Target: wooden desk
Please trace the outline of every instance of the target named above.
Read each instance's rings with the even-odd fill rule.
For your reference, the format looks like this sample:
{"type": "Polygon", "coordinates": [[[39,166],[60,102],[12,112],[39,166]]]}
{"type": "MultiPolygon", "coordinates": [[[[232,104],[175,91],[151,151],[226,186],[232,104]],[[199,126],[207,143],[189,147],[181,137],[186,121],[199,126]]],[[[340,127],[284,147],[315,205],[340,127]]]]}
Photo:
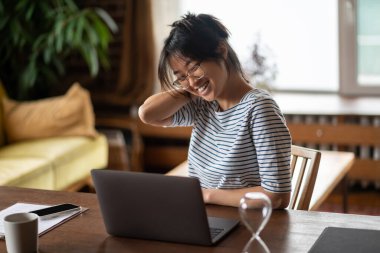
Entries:
{"type": "MultiPolygon", "coordinates": [[[[317,210],[318,208],[349,171],[353,163],[355,158],[353,153],[349,152],[331,151],[322,151],[321,159],[318,174],[315,185],[314,191],[311,199],[310,206],[310,210],[317,210]]],[[[188,166],[187,161],[185,161],[166,174],[170,175],[187,176],[187,172],[188,166]]]]}
{"type": "MultiPolygon", "coordinates": [[[[26,202],[46,204],[54,204],[66,202],[71,202],[89,208],[87,212],[63,224],[40,237],[40,253],[56,252],[54,253],[66,252],[74,253],[99,252],[136,252],[153,253],[203,252],[224,253],[241,252],[250,235],[247,229],[242,224],[215,247],[206,247],[191,245],[123,238],[109,236],[105,230],[95,194],[87,193],[62,192],[26,189],[10,187],[0,187],[0,209],[6,208],[16,202],[26,202]]],[[[267,226],[262,233],[262,238],[272,252],[307,252],[325,227],[330,226],[375,229],[379,229],[380,223],[380,217],[344,214],[299,211],[275,210],[267,226]]],[[[207,205],[207,211],[209,215],[234,218],[239,218],[238,209],[230,207],[207,205]]],[[[5,252],[5,242],[0,240],[0,252],[5,252]]]]}
{"type": "MultiPolygon", "coordinates": [[[[248,231],[242,224],[215,247],[208,247],[124,238],[114,237],[108,235],[105,230],[95,194],[87,193],[63,192],[26,189],[10,187],[0,187],[0,210],[18,202],[28,202],[46,204],[54,204],[66,202],[71,202],[89,208],[87,212],[63,224],[40,237],[40,253],[54,252],[58,253],[115,252],[142,252],[147,253],[151,252],[160,253],[197,252],[201,253],[206,252],[221,253],[240,252],[251,236],[248,231]]],[[[359,215],[298,211],[284,210],[275,210],[268,224],[262,233],[262,238],[272,252],[307,252],[326,226],[333,226],[370,229],[379,229],[380,217],[359,215]]],[[[238,218],[239,214],[236,208],[211,205],[207,205],[207,214],[221,217],[238,218]]],[[[0,240],[0,252],[5,252],[5,242],[0,240]]]]}

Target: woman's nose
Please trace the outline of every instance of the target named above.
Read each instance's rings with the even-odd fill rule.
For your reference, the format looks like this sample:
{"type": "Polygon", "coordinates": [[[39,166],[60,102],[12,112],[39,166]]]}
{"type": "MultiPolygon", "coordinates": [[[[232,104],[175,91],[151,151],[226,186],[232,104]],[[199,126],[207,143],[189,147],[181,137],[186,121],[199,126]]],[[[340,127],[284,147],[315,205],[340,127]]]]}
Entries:
{"type": "Polygon", "coordinates": [[[189,86],[192,88],[196,87],[196,83],[197,83],[199,79],[198,78],[193,76],[189,76],[188,78],[189,86]]]}

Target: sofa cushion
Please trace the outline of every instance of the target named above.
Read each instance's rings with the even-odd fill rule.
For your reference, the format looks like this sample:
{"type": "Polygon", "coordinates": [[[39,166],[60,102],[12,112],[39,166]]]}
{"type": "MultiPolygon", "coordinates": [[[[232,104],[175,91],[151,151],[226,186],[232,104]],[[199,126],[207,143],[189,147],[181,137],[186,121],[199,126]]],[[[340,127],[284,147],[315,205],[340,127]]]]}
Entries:
{"type": "Polygon", "coordinates": [[[65,95],[61,96],[33,101],[20,102],[4,97],[3,102],[5,130],[8,142],[12,143],[18,141],[36,139],[59,136],[80,136],[95,137],[97,133],[94,127],[94,114],[90,98],[89,92],[81,87],[78,83],[74,83],[65,95]]]}
{"type": "Polygon", "coordinates": [[[22,157],[14,158],[10,158],[2,157],[0,160],[0,185],[14,186],[21,187],[43,189],[54,190],[54,179],[53,170],[51,164],[42,158],[26,158],[22,157]]]}
{"type": "Polygon", "coordinates": [[[94,168],[105,168],[107,164],[108,154],[108,148],[107,141],[104,135],[99,134],[96,138],[80,137],[58,137],[35,140],[31,140],[8,145],[0,149],[0,160],[11,157],[15,159],[25,157],[30,157],[43,159],[52,165],[54,172],[54,185],[55,189],[60,190],[64,189],[82,178],[90,175],[89,171],[94,168]]]}
{"type": "Polygon", "coordinates": [[[89,177],[91,169],[98,169],[107,167],[108,159],[108,146],[106,137],[103,135],[98,135],[100,136],[90,142],[83,143],[79,149],[80,149],[81,156],[76,156],[75,159],[68,160],[65,163],[61,162],[60,165],[55,168],[55,188],[58,190],[63,190],[67,188],[72,185],[80,179],[84,179],[89,177]]]}

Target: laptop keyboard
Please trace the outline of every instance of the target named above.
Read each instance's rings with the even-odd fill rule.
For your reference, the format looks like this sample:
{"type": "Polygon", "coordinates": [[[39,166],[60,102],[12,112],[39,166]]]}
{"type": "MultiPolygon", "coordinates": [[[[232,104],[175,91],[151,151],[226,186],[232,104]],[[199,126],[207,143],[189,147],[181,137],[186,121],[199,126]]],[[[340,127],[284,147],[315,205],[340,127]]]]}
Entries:
{"type": "Polygon", "coordinates": [[[220,228],[212,228],[211,226],[210,231],[212,240],[214,238],[221,233],[224,229],[220,228]]]}

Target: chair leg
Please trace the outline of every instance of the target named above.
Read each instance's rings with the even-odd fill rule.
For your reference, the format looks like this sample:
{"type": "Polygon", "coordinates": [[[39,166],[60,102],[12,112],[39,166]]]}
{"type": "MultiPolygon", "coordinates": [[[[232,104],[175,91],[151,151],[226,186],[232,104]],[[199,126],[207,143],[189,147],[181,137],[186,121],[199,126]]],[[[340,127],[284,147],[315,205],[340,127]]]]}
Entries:
{"type": "Polygon", "coordinates": [[[347,213],[348,211],[348,196],[349,192],[348,185],[348,179],[347,175],[345,175],[342,180],[342,205],[343,213],[347,213]]]}

